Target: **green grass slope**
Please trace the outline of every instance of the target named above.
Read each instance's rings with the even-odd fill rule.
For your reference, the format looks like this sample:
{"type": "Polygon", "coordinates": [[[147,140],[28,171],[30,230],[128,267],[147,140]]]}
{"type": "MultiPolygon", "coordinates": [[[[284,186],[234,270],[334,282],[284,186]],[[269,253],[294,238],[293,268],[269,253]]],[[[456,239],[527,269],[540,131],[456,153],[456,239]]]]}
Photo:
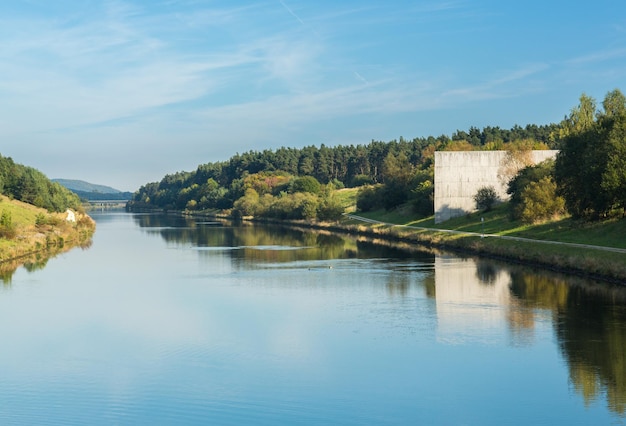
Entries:
{"type": "Polygon", "coordinates": [[[89,240],[95,229],[95,222],[88,216],[83,213],[76,212],[76,223],[68,222],[65,213],[51,213],[44,209],[15,200],[11,200],[4,196],[0,196],[0,214],[10,217],[13,231],[10,237],[0,237],[0,263],[33,253],[49,250],[55,247],[63,247],[67,245],[78,244],[89,240]]]}
{"type": "MultiPolygon", "coordinates": [[[[585,247],[541,243],[548,241],[588,245],[621,249],[626,249],[626,219],[590,223],[580,222],[567,218],[541,224],[529,225],[509,219],[507,205],[503,204],[489,212],[477,212],[436,224],[433,217],[417,219],[408,208],[390,212],[380,211],[358,214],[369,219],[404,226],[366,225],[375,232],[427,244],[477,253],[576,273],[626,283],[626,254],[585,247]],[[532,241],[517,241],[488,237],[494,235],[526,238],[532,241]],[[439,231],[437,229],[459,231],[478,234],[459,234],[439,231]],[[406,226],[419,227],[420,229],[407,228],[406,226]],[[487,238],[480,238],[484,232],[487,238]]],[[[347,225],[362,227],[366,226],[356,221],[345,221],[347,225]]]]}

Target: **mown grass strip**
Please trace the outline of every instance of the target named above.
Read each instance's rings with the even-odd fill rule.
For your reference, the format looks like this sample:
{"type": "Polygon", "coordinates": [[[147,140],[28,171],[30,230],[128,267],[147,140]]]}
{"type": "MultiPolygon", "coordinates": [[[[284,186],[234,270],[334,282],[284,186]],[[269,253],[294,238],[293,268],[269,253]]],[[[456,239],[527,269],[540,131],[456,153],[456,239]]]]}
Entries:
{"type": "Polygon", "coordinates": [[[416,218],[406,211],[398,210],[391,212],[381,211],[357,214],[370,220],[388,223],[401,226],[390,226],[379,223],[365,224],[355,219],[347,219],[343,222],[346,226],[359,227],[369,227],[371,232],[414,241],[418,243],[475,253],[481,255],[500,258],[578,274],[582,274],[617,282],[626,283],[626,253],[617,253],[594,248],[546,243],[555,242],[626,249],[626,219],[588,224],[567,219],[536,225],[528,225],[509,219],[506,205],[502,205],[492,211],[483,213],[474,213],[438,224],[434,224],[434,218],[416,218]],[[496,236],[525,238],[529,240],[517,240],[489,237],[490,234],[496,236]]]}
{"type": "Polygon", "coordinates": [[[509,219],[507,205],[503,204],[490,212],[477,212],[443,222],[439,224],[434,224],[434,217],[418,218],[401,210],[390,212],[380,211],[364,213],[358,215],[371,219],[401,225],[408,225],[470,232],[512,236],[540,240],[544,240],[620,248],[626,248],[626,219],[589,223],[581,222],[568,218],[541,224],[531,225],[509,219]]]}

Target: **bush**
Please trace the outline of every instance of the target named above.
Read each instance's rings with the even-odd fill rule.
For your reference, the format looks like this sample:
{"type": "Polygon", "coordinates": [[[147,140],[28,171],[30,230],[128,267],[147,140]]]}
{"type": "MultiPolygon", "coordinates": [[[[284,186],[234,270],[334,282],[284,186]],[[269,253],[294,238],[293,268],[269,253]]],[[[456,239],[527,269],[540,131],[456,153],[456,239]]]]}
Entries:
{"type": "Polygon", "coordinates": [[[335,178],[336,179],[332,179],[329,183],[333,186],[334,189],[341,189],[345,188],[345,186],[343,182],[335,178]]]}
{"type": "Polygon", "coordinates": [[[507,192],[510,196],[509,206],[511,218],[515,220],[521,219],[524,206],[522,195],[531,183],[539,182],[544,178],[548,177],[552,178],[554,170],[554,160],[547,160],[536,165],[527,167],[521,170],[514,178],[509,181],[507,192]]]}
{"type": "Polygon", "coordinates": [[[527,223],[533,223],[549,219],[565,213],[565,202],[564,198],[556,195],[557,185],[551,177],[543,177],[540,181],[530,183],[522,193],[522,197],[521,220],[527,223]]]}
{"type": "Polygon", "coordinates": [[[43,213],[39,213],[36,215],[35,224],[36,226],[40,227],[48,224],[48,218],[43,213]]]}
{"type": "Polygon", "coordinates": [[[309,194],[302,194],[302,198],[300,200],[296,200],[298,206],[297,208],[297,212],[296,214],[300,217],[295,217],[298,219],[302,219],[313,220],[317,218],[319,203],[318,198],[309,194]]]}
{"type": "Polygon", "coordinates": [[[253,216],[258,214],[259,206],[259,195],[256,190],[249,188],[245,191],[245,195],[234,202],[233,208],[242,216],[253,216]]]}
{"type": "Polygon", "coordinates": [[[268,207],[266,214],[267,216],[279,219],[313,219],[317,216],[318,198],[316,195],[308,193],[298,193],[292,194],[282,193],[277,197],[273,197],[271,204],[268,207]]]}
{"type": "Polygon", "coordinates": [[[333,197],[327,197],[321,204],[318,210],[318,219],[324,221],[335,221],[339,220],[342,216],[345,210],[340,201],[333,197]]]}
{"type": "Polygon", "coordinates": [[[418,214],[424,217],[430,216],[434,214],[434,186],[430,180],[426,180],[418,185],[414,191],[413,189],[413,194],[412,203],[414,211],[418,214]]]}
{"type": "Polygon", "coordinates": [[[367,212],[371,211],[376,210],[383,207],[382,196],[382,186],[367,186],[362,188],[358,191],[357,196],[356,206],[359,211],[363,212],[367,212]]]}
{"type": "Polygon", "coordinates": [[[372,177],[369,176],[364,174],[358,174],[353,177],[350,183],[351,188],[352,187],[358,187],[368,185],[370,185],[374,183],[372,177]]]}
{"type": "Polygon", "coordinates": [[[321,184],[317,179],[312,176],[305,176],[294,179],[290,186],[290,192],[296,193],[297,192],[319,194],[321,190],[321,184]]]}
{"type": "Polygon", "coordinates": [[[11,213],[4,210],[0,216],[0,238],[11,239],[15,238],[17,234],[16,226],[13,224],[12,219],[11,213]]]}
{"type": "Polygon", "coordinates": [[[487,186],[485,187],[481,187],[474,196],[474,200],[476,204],[477,209],[486,211],[490,211],[495,204],[499,200],[495,188],[492,186],[487,186]]]}

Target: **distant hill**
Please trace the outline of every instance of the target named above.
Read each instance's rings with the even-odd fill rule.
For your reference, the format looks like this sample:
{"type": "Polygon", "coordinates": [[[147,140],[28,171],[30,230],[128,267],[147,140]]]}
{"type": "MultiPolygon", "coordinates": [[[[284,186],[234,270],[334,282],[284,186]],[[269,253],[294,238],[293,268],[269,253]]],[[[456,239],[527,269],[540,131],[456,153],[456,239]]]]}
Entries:
{"type": "Polygon", "coordinates": [[[78,195],[81,199],[88,200],[116,200],[125,201],[130,200],[133,194],[130,192],[124,192],[108,186],[93,184],[81,180],[59,179],[52,179],[52,181],[56,182],[78,195]]]}
{"type": "Polygon", "coordinates": [[[86,182],[81,180],[59,179],[50,179],[54,182],[56,182],[69,189],[73,191],[90,192],[102,193],[109,194],[121,193],[122,191],[113,188],[108,186],[94,184],[86,182]]]}

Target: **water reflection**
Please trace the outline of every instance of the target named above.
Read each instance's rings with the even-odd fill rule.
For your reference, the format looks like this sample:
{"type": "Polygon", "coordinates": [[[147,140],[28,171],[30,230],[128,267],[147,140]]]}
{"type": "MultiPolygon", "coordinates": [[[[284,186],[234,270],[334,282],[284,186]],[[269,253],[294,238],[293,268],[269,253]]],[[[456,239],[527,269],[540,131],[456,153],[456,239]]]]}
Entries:
{"type": "Polygon", "coordinates": [[[436,302],[438,318],[438,336],[440,340],[449,343],[460,344],[469,341],[491,343],[493,339],[499,338],[500,334],[493,332],[505,324],[507,317],[507,312],[511,306],[511,296],[508,286],[511,278],[505,269],[493,269],[487,283],[481,279],[484,268],[483,263],[478,263],[471,259],[463,259],[456,257],[438,256],[435,261],[436,302]]]}
{"type": "Polygon", "coordinates": [[[553,315],[553,321],[562,355],[568,363],[570,379],[575,390],[582,395],[587,404],[605,397],[610,409],[622,415],[626,413],[626,288],[604,284],[595,284],[579,279],[565,279],[519,272],[512,274],[511,291],[522,304],[549,310],[553,315]]]}
{"type": "Polygon", "coordinates": [[[5,286],[10,286],[12,282],[13,276],[18,269],[22,267],[29,272],[34,272],[45,268],[49,260],[76,247],[79,247],[84,250],[88,249],[92,244],[92,240],[89,239],[78,244],[73,244],[67,243],[62,246],[51,246],[46,251],[42,251],[6,261],[0,262],[0,281],[5,286]]]}
{"type": "Polygon", "coordinates": [[[303,262],[304,268],[307,261],[354,259],[378,259],[385,262],[397,262],[403,259],[411,259],[431,266],[434,262],[435,255],[425,250],[412,253],[392,246],[387,247],[368,240],[350,238],[327,232],[290,228],[273,225],[234,224],[227,221],[205,222],[183,217],[159,215],[139,215],[135,217],[136,223],[148,233],[159,235],[169,244],[181,248],[197,250],[200,256],[213,256],[216,251],[222,251],[230,256],[236,268],[245,269],[260,267],[264,264],[303,262]]]}
{"type": "Polygon", "coordinates": [[[500,335],[488,331],[506,324],[510,333],[512,346],[529,346],[534,344],[534,334],[537,324],[545,321],[546,315],[554,328],[562,356],[568,364],[570,380],[574,390],[583,397],[586,404],[605,398],[610,410],[622,416],[626,413],[626,288],[543,272],[532,271],[526,268],[453,257],[437,256],[435,263],[435,270],[436,298],[438,321],[438,336],[442,341],[457,344],[467,341],[481,341],[488,342],[500,335]]]}
{"type": "Polygon", "coordinates": [[[507,346],[526,348],[536,345],[537,333],[552,332],[556,337],[561,354],[567,364],[571,388],[589,404],[596,400],[605,400],[610,410],[623,417],[626,409],[626,288],[574,278],[486,260],[479,260],[423,251],[414,247],[400,248],[382,245],[368,240],[300,229],[288,229],[276,226],[235,225],[227,222],[200,222],[186,218],[148,215],[138,215],[134,220],[145,232],[156,235],[172,246],[197,251],[200,258],[214,257],[217,252],[226,257],[234,269],[239,271],[283,267],[317,271],[329,267],[340,268],[355,267],[355,264],[342,262],[357,259],[368,259],[368,269],[375,275],[377,266],[386,272],[383,277],[388,297],[395,299],[409,298],[411,288],[419,285],[425,295],[434,301],[437,318],[437,340],[447,345],[480,344],[493,345],[505,338],[507,346]],[[419,281],[417,285],[412,272],[419,272],[419,281]],[[503,328],[509,333],[500,333],[503,328]]]}
{"type": "Polygon", "coordinates": [[[626,407],[626,289],[515,267],[483,260],[465,259],[420,251],[412,252],[392,247],[385,247],[370,241],[305,230],[290,229],[274,226],[233,225],[226,222],[198,222],[189,218],[147,215],[134,216],[137,224],[148,232],[157,234],[169,244],[197,249],[200,256],[214,256],[207,248],[224,250],[236,269],[251,269],[283,264],[298,265],[303,268],[324,268],[343,259],[369,259],[375,262],[393,262],[394,273],[385,275],[387,292],[390,297],[406,297],[414,283],[406,272],[417,265],[434,265],[435,274],[424,274],[422,283],[426,295],[435,299],[437,314],[437,335],[441,342],[460,344],[468,341],[490,343],[502,335],[493,331],[504,326],[509,330],[509,344],[520,347],[534,344],[536,324],[548,321],[553,324],[563,358],[567,361],[572,387],[589,403],[605,396],[611,411],[624,415],[626,407]]]}
{"type": "MultiPolygon", "coordinates": [[[[1,424],[38,424],[45,418],[56,424],[293,424],[607,424],[624,422],[624,359],[626,298],[623,289],[490,261],[431,252],[408,245],[401,248],[366,239],[301,229],[246,225],[162,216],[106,213],[98,214],[99,228],[91,250],[63,257],[42,271],[16,274],[11,289],[0,293],[0,362],[1,424]]],[[[31,270],[44,266],[45,260],[31,262],[31,270]]]]}

